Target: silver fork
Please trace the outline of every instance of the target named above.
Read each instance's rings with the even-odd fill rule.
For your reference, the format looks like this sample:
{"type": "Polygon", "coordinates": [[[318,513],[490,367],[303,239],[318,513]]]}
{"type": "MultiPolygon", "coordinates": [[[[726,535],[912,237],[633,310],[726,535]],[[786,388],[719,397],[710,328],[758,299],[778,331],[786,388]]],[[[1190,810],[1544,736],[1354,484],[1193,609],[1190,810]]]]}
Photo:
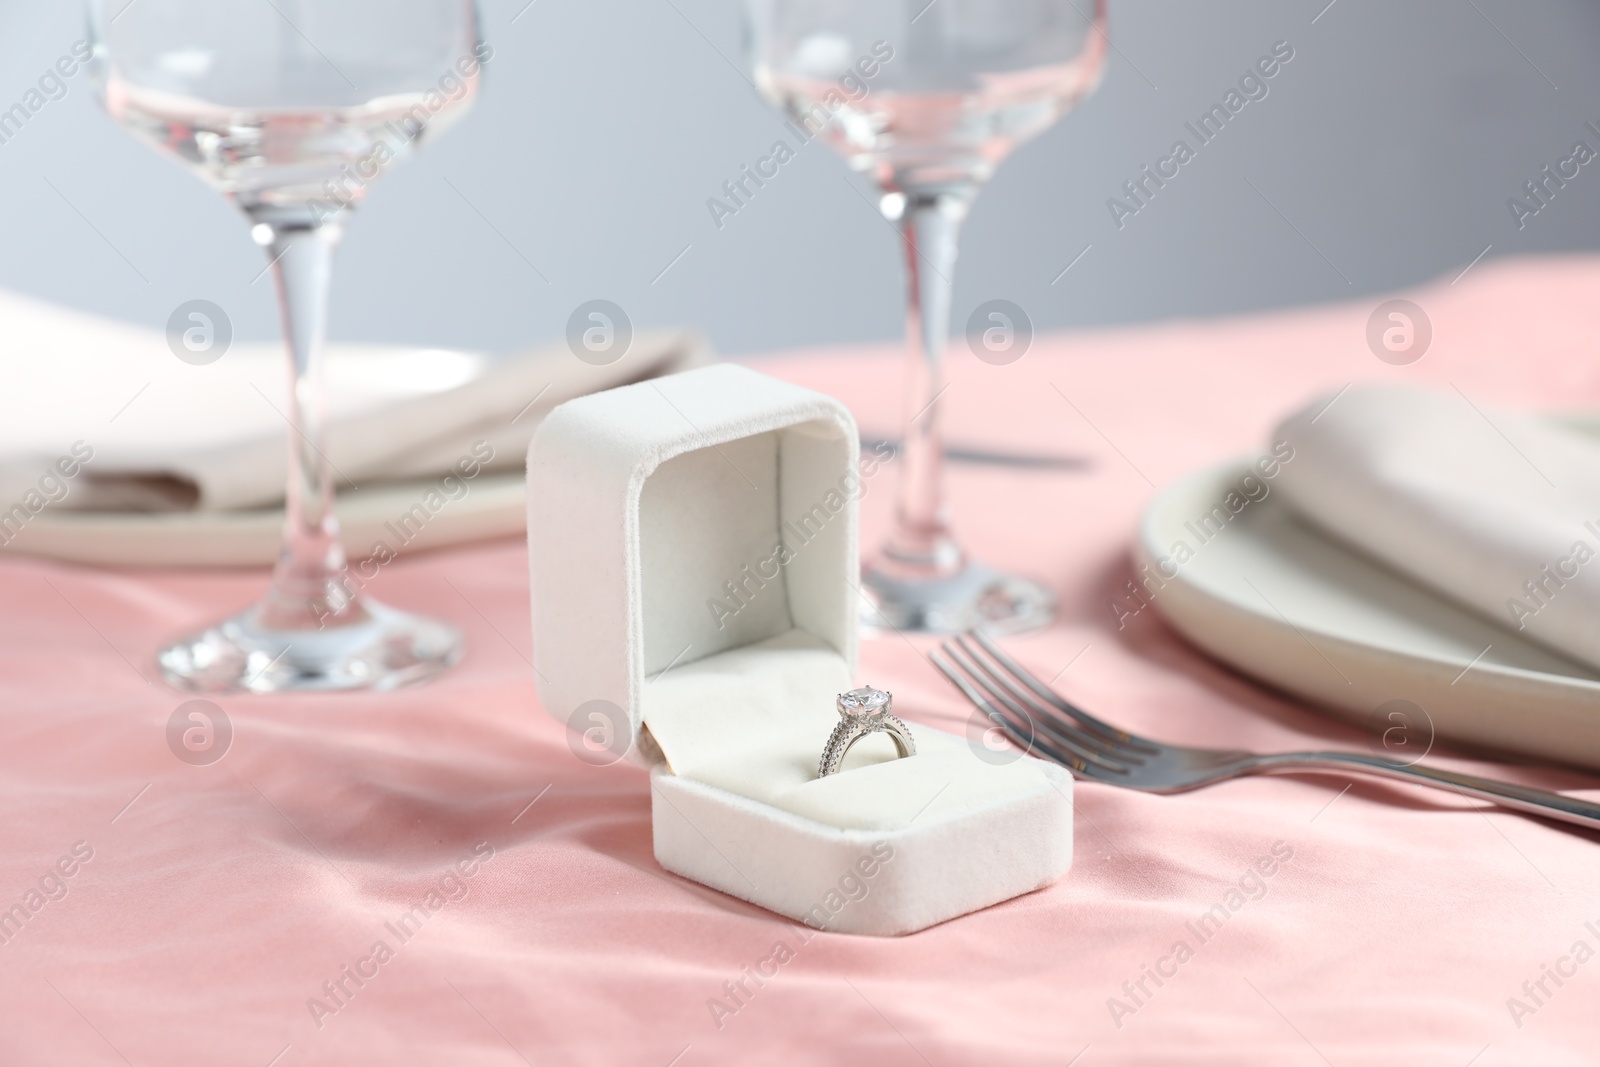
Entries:
{"type": "Polygon", "coordinates": [[[1186,747],[1159,743],[1119,730],[1064,700],[979,631],[942,643],[949,663],[934,653],[929,657],[953,684],[1020,748],[1069,767],[1077,778],[1159,794],[1175,794],[1246,775],[1306,772],[1357,773],[1446,789],[1522,812],[1600,830],[1600,805],[1565,795],[1438,769],[1399,763],[1360,753],[1335,751],[1268,754],[1186,747]]]}

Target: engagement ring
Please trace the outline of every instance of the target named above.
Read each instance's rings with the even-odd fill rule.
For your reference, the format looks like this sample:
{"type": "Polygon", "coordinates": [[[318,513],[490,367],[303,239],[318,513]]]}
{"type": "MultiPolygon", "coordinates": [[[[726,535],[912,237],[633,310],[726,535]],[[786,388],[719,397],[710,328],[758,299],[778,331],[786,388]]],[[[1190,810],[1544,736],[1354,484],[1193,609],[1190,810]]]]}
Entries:
{"type": "Polygon", "coordinates": [[[871,733],[880,732],[888,733],[895,743],[901,758],[916,755],[915,743],[907,725],[892,714],[892,693],[864,686],[838,696],[836,705],[841,719],[828,740],[820,761],[818,778],[838,773],[846,754],[854,743],[871,733]]]}

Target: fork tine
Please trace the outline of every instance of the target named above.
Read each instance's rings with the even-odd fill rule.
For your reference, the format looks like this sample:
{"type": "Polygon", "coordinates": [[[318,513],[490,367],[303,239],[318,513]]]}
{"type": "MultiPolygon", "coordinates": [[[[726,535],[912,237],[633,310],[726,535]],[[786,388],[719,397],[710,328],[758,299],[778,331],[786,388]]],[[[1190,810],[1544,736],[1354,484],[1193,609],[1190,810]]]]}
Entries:
{"type": "Polygon", "coordinates": [[[964,655],[962,666],[998,698],[1005,701],[1055,738],[1071,746],[1089,749],[1106,761],[1127,764],[1144,764],[1143,753],[1136,748],[1108,740],[1067,720],[1049,707],[1041,705],[1037,698],[1022,690],[1008,677],[1003,669],[997,669],[979,650],[964,642],[958,636],[953,647],[947,640],[944,647],[953,658],[958,658],[956,648],[964,655]],[[996,689],[997,685],[1009,691],[1010,697],[996,689]]]}
{"type": "Polygon", "coordinates": [[[1096,765],[1047,744],[1040,744],[1036,738],[1028,736],[1019,726],[988,702],[953,668],[940,659],[937,653],[930,653],[930,661],[969,697],[1014,744],[1031,754],[1037,754],[1068,768],[1077,776],[1105,781],[1115,778],[1112,774],[1096,765]]]}
{"type": "Polygon", "coordinates": [[[969,635],[1014,677],[1032,690],[1052,707],[1075,720],[1089,730],[1098,734],[1108,741],[1132,746],[1151,755],[1158,755],[1162,749],[1151,742],[1110,725],[1066,701],[1014,660],[986,635],[979,630],[972,630],[969,635]]]}
{"type": "MultiPolygon", "coordinates": [[[[1027,699],[1015,699],[1000,688],[1001,679],[970,649],[946,640],[942,646],[947,656],[994,698],[1029,724],[1029,734],[1036,736],[1042,730],[1053,741],[1091,762],[1096,762],[1117,773],[1126,774],[1129,770],[1128,764],[1143,761],[1112,749],[1102,741],[1075,727],[1057,721],[1042,709],[1031,707],[1027,699]]],[[[1023,695],[1012,689],[1018,698],[1023,695]]]]}
{"type": "MultiPolygon", "coordinates": [[[[1024,728],[989,701],[959,672],[934,653],[929,653],[930,661],[1017,746],[1030,754],[1037,753],[1072,770],[1081,776],[1105,779],[1127,774],[1128,770],[1090,753],[1068,750],[1040,739],[1032,726],[1032,716],[1022,715],[1029,729],[1024,728]]],[[[946,653],[958,663],[950,649],[946,646],[946,653]]],[[[971,670],[962,662],[962,669],[971,670]]]]}
{"type": "MultiPolygon", "coordinates": [[[[1032,748],[1032,739],[1025,736],[956,670],[939,657],[938,652],[930,652],[929,659],[950,681],[1012,741],[1026,750],[1032,748]]],[[[1056,760],[1076,771],[1082,772],[1085,766],[1084,761],[1075,758],[1068,760],[1056,760]]]]}

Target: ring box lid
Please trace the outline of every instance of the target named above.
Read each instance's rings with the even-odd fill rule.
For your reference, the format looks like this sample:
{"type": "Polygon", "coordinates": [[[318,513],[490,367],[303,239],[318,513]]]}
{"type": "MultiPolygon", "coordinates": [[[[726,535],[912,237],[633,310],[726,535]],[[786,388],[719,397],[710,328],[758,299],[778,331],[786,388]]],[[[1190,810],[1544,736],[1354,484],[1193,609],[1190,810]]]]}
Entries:
{"type": "MultiPolygon", "coordinates": [[[[795,651],[793,671],[804,676],[828,675],[827,685],[847,684],[855,669],[857,648],[854,574],[857,569],[856,473],[859,449],[854,419],[838,400],[728,363],[570,400],[549,413],[529,451],[529,534],[533,579],[535,665],[542,704],[555,719],[580,727],[608,726],[628,742],[638,742],[653,699],[670,691],[669,677],[701,661],[743,649],[795,651]]],[[[653,738],[631,748],[634,759],[648,764],[662,758],[653,738]]]]}

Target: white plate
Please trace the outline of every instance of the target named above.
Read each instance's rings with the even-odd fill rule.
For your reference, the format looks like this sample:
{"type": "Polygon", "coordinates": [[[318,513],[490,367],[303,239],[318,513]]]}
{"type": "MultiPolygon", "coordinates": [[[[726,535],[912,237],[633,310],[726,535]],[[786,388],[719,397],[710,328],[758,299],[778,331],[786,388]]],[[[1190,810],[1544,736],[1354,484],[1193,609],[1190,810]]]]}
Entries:
{"type": "Polygon", "coordinates": [[[1455,605],[1301,522],[1277,493],[1247,504],[1207,541],[1198,520],[1220,505],[1250,467],[1243,461],[1197,474],[1168,488],[1151,503],[1143,518],[1135,550],[1138,578],[1160,573],[1163,582],[1150,601],[1171,624],[1200,648],[1248,675],[1363,724],[1373,723],[1380,707],[1393,700],[1411,701],[1425,711],[1439,737],[1481,749],[1600,769],[1600,676],[1455,605]],[[1175,561],[1179,542],[1194,554],[1185,564],[1175,561]]]}
{"type": "MultiPolygon", "coordinates": [[[[244,511],[149,513],[68,512],[45,509],[28,524],[7,549],[72,562],[106,566],[165,567],[269,566],[277,561],[285,513],[279,508],[244,511]]],[[[525,528],[525,491],[522,471],[484,475],[472,481],[466,495],[454,500],[435,492],[431,499],[444,502],[433,512],[424,503],[438,481],[388,484],[339,494],[336,503],[346,553],[353,562],[371,558],[380,542],[396,555],[522,533],[525,528]]]]}

